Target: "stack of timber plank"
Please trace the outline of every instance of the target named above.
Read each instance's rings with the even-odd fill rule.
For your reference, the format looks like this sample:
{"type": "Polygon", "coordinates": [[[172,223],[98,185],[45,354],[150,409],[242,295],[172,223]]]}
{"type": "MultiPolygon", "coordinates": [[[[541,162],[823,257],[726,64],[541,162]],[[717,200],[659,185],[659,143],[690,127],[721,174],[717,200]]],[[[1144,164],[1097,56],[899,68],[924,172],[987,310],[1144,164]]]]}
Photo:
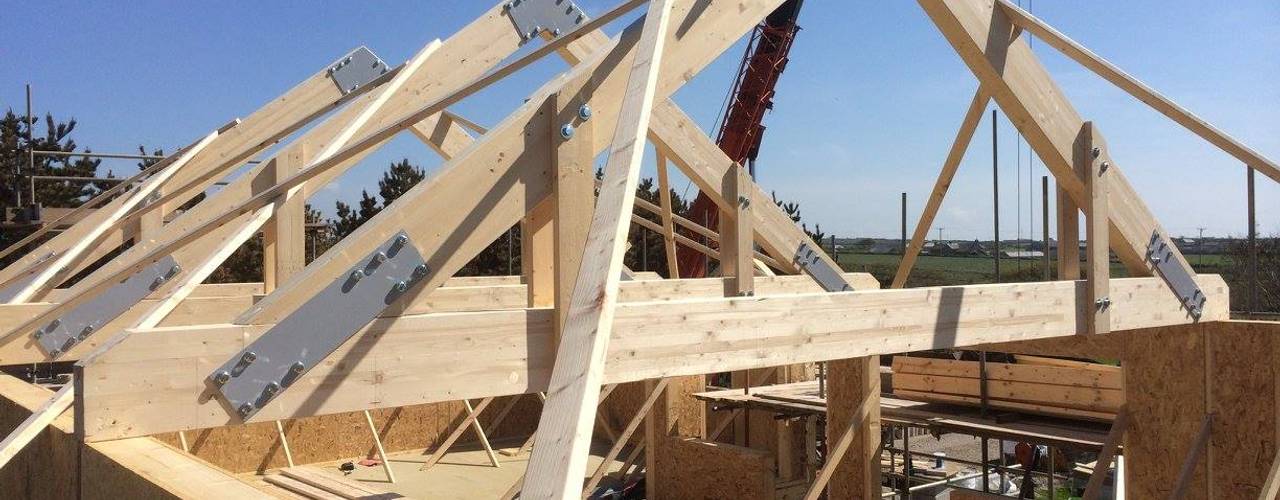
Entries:
{"type": "Polygon", "coordinates": [[[283,469],[277,474],[268,475],[263,478],[266,482],[288,491],[298,497],[314,500],[331,500],[384,499],[405,498],[399,494],[386,492],[360,482],[332,476],[311,468],[301,466],[283,469]]]}
{"type": "MultiPolygon", "coordinates": [[[[1101,364],[1043,358],[1018,356],[1015,363],[987,363],[988,405],[993,408],[1063,417],[1107,421],[1112,420],[1125,399],[1122,383],[1122,373],[1119,367],[1101,364]]],[[[893,389],[896,396],[908,399],[972,406],[981,405],[980,362],[929,358],[895,356],[893,362],[893,389]]]]}

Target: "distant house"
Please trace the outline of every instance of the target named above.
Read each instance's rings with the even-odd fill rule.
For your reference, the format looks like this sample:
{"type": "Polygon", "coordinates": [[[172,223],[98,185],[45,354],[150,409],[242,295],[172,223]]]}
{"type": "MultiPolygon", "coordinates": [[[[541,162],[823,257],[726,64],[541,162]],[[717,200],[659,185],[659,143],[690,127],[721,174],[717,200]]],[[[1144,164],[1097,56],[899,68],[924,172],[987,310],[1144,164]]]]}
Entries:
{"type": "Polygon", "coordinates": [[[982,244],[977,239],[970,242],[959,242],[954,244],[956,253],[962,255],[976,256],[987,255],[988,253],[982,244]]]}
{"type": "Polygon", "coordinates": [[[1037,250],[1006,250],[1001,252],[1003,257],[1018,259],[1035,259],[1044,257],[1044,252],[1037,250]]]}

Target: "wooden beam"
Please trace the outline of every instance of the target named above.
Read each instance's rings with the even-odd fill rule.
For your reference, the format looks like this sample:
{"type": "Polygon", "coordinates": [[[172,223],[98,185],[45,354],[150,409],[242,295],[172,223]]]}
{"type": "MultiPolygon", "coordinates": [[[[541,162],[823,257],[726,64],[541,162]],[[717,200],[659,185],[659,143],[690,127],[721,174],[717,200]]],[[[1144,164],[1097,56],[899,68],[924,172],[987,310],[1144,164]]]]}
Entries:
{"type": "Polygon", "coordinates": [[[579,272],[569,304],[545,405],[538,426],[539,444],[531,455],[524,487],[526,495],[535,498],[567,498],[579,491],[580,479],[585,470],[592,431],[592,418],[596,405],[595,391],[603,377],[604,357],[609,341],[621,270],[633,201],[638,182],[653,102],[658,94],[658,80],[674,0],[651,0],[636,46],[626,90],[622,102],[579,272]]]}
{"type": "Polygon", "coordinates": [[[990,99],[989,95],[979,88],[975,93],[967,110],[923,211],[915,227],[911,241],[908,245],[894,277],[891,288],[903,288],[918,256],[923,247],[923,243],[929,231],[974,134],[990,99]]]}
{"type": "Polygon", "coordinates": [[[1084,122],[1074,155],[1077,170],[1085,173],[1085,188],[1089,209],[1086,215],[1086,231],[1088,238],[1088,268],[1087,279],[1089,284],[1086,305],[1090,310],[1088,331],[1092,334],[1103,334],[1110,331],[1109,319],[1111,299],[1109,290],[1110,270],[1110,249],[1107,222],[1110,212],[1108,197],[1111,179],[1108,162],[1100,159],[1104,145],[1094,131],[1092,122],[1084,122]]]}
{"type": "Polygon", "coordinates": [[[657,173],[659,188],[659,196],[664,243],[664,251],[666,258],[668,273],[667,279],[675,279],[680,277],[676,249],[676,244],[671,196],[671,190],[669,182],[667,160],[664,152],[657,150],[657,173]]]}
{"type": "MultiPolygon", "coordinates": [[[[270,221],[263,228],[263,277],[265,293],[269,293],[275,289],[278,283],[283,283],[305,267],[306,225],[305,200],[299,196],[280,205],[270,221]]],[[[275,179],[283,179],[294,174],[311,161],[310,153],[311,148],[307,143],[301,143],[292,148],[284,155],[273,161],[275,179]]]]}
{"type": "Polygon", "coordinates": [[[1127,429],[1129,415],[1126,409],[1122,407],[1113,421],[1104,445],[1095,464],[1094,470],[1088,481],[1082,499],[1087,500],[1097,500],[1100,496],[1105,478],[1118,449],[1122,442],[1124,434],[1127,429]]]}
{"type": "Polygon", "coordinates": [[[1055,29],[1008,0],[998,0],[1004,13],[1019,27],[1030,32],[1065,55],[1187,129],[1244,163],[1262,172],[1280,183],[1280,166],[1192,113],[1055,29]]]}
{"type": "Polygon", "coordinates": [[[1057,280],[1080,280],[1079,225],[1080,208],[1061,186],[1055,180],[1057,215],[1057,280]]]}
{"type": "Polygon", "coordinates": [[[396,480],[394,475],[377,429],[368,410],[364,410],[363,414],[372,436],[379,459],[389,482],[394,484],[396,480]]]}
{"type": "Polygon", "coordinates": [[[564,328],[575,284],[578,277],[595,203],[594,184],[595,120],[580,120],[579,110],[588,105],[585,101],[576,101],[573,96],[557,93],[553,101],[554,107],[559,113],[548,113],[553,124],[547,128],[550,141],[556,145],[553,156],[553,166],[555,203],[554,264],[554,303],[556,314],[556,346],[564,328]],[[576,116],[579,120],[575,128],[574,140],[565,139],[560,133],[560,125],[572,123],[576,116]]]}
{"type": "MultiPolygon", "coordinates": [[[[613,338],[606,354],[605,383],[615,383],[887,354],[926,349],[959,348],[1002,341],[1043,339],[1076,335],[1084,328],[1085,281],[1028,283],[801,294],[742,298],[704,298],[619,303],[614,317],[613,338]]],[[[308,372],[249,421],[259,421],[541,391],[547,387],[554,353],[551,308],[477,312],[417,314],[376,320],[334,353],[335,363],[308,372]]],[[[83,380],[85,440],[94,441],[239,423],[214,399],[201,398],[211,363],[233,355],[273,325],[222,325],[131,330],[101,356],[84,362],[77,380],[83,380]]],[[[1112,311],[1112,336],[1126,330],[1192,323],[1178,304],[1168,300],[1166,285],[1158,278],[1124,278],[1112,280],[1112,295],[1125,297],[1129,306],[1112,311]]],[[[1209,300],[1202,323],[1228,319],[1227,285],[1218,276],[1202,275],[1197,277],[1209,300]]]]}
{"type": "MultiPolygon", "coordinates": [[[[979,80],[984,91],[991,92],[994,99],[1018,128],[1064,190],[1079,204],[1086,205],[1083,182],[1075,175],[1072,162],[1074,145],[1083,121],[1022,38],[1006,43],[1014,27],[1003,10],[990,3],[974,2],[967,0],[918,0],[921,6],[979,80]]],[[[1110,237],[1112,248],[1133,277],[1151,275],[1152,266],[1144,260],[1148,242],[1154,233],[1167,234],[1105,150],[1100,160],[1109,162],[1110,237]]],[[[1179,251],[1171,249],[1176,260],[1187,269],[1191,269],[1179,251]]]]}
{"type": "Polygon", "coordinates": [[[822,497],[824,489],[832,477],[844,456],[851,446],[859,428],[872,411],[872,405],[879,403],[878,394],[866,394],[850,422],[844,427],[836,444],[831,450],[826,462],[805,495],[805,500],[816,500],[822,497]]]}
{"type": "Polygon", "coordinates": [[[750,191],[752,180],[748,172],[740,166],[736,166],[727,173],[731,178],[725,181],[731,188],[726,194],[726,198],[734,201],[733,205],[734,211],[732,217],[721,217],[722,235],[721,250],[723,257],[720,262],[722,276],[731,277],[732,288],[726,290],[727,294],[733,296],[751,296],[754,292],[754,232],[752,224],[750,191]]]}

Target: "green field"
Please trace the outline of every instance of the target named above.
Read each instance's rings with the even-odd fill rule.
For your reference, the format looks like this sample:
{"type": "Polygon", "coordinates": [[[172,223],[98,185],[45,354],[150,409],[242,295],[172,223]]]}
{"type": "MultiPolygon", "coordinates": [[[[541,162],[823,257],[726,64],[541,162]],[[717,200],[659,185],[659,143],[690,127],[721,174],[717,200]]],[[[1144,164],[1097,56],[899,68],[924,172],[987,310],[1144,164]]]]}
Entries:
{"type": "MultiPolygon", "coordinates": [[[[927,256],[919,256],[907,283],[908,287],[955,285],[995,282],[994,261],[991,257],[927,256]]],[[[871,272],[885,287],[890,284],[901,260],[901,255],[840,253],[837,260],[846,271],[871,272]]],[[[1041,259],[1001,259],[1001,282],[1039,281],[1043,279],[1041,259]]],[[[1187,255],[1187,259],[1198,272],[1209,273],[1219,273],[1226,264],[1226,257],[1221,255],[1187,255]]],[[[1112,275],[1120,278],[1127,275],[1123,266],[1116,262],[1112,262],[1112,275]]],[[[1056,260],[1050,263],[1050,270],[1056,269],[1056,260]]]]}

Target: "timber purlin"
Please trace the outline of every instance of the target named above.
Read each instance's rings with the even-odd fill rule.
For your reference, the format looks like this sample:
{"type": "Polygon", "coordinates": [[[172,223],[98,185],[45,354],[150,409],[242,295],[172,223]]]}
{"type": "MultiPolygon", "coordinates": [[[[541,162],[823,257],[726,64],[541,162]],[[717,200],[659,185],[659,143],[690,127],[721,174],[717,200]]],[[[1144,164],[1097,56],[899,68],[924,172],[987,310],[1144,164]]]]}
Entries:
{"type": "MultiPolygon", "coordinates": [[[[1106,376],[1049,396],[1077,411],[1114,416],[1120,402],[1127,408],[1126,450],[1160,449],[1159,426],[1200,429],[1207,460],[1189,461],[1182,483],[1197,492],[1197,476],[1228,477],[1213,457],[1240,470],[1267,469],[1275,449],[1263,450],[1267,464],[1242,464],[1221,445],[1247,429],[1275,438],[1276,428],[1253,429],[1221,401],[1275,413],[1275,400],[1252,401],[1207,374],[1220,350],[1209,330],[1271,348],[1267,335],[1228,323],[1229,293],[1222,277],[1194,274],[1175,246],[1154,263],[1146,246],[1167,234],[1114,161],[1097,127],[1080,116],[1026,43],[1033,34],[1234,156],[1278,177],[1272,163],[1005,0],[920,0],[921,7],[980,82],[890,291],[866,275],[838,273],[835,263],[670,97],[784,1],[626,0],[593,20],[565,0],[520,0],[520,6],[499,2],[448,39],[429,42],[404,64],[346,93],[323,70],[241,121],[171,155],[133,195],[116,198],[0,272],[0,284],[18,289],[4,306],[0,364],[48,361],[30,336],[33,329],[108,294],[115,283],[166,258],[183,271],[137,299],[61,357],[77,360],[73,385],[18,427],[0,457],[19,451],[73,397],[75,437],[85,446],[146,448],[140,436],[350,412],[375,422],[367,411],[433,403],[547,392],[526,484],[512,485],[530,497],[578,497],[601,384],[647,381],[649,481],[703,457],[744,456],[729,449],[665,433],[656,426],[701,427],[701,415],[672,424],[670,401],[685,376],[831,361],[832,456],[807,495],[851,496],[878,492],[879,380],[875,355],[1043,341],[1067,348],[1107,347],[1138,368],[1123,371],[1125,393],[1106,376]],[[989,101],[1007,112],[1059,185],[1061,222],[1084,210],[1092,248],[1088,280],[900,289],[989,101]],[[399,233],[422,258],[428,272],[335,334],[352,334],[242,418],[208,383],[209,374],[311,309],[306,304],[399,233]],[[301,203],[401,132],[412,134],[446,159],[443,167],[302,268],[301,203]],[[721,261],[721,278],[621,281],[628,232],[635,226],[662,233],[668,253],[684,244],[721,261]],[[535,90],[505,119],[487,130],[449,111],[448,107],[554,52],[571,66],[535,90]],[[526,228],[524,281],[453,276],[516,223],[526,228]],[[232,290],[200,285],[237,247],[264,229],[268,245],[265,284],[232,290]],[[674,165],[718,206],[720,228],[705,228],[671,213],[667,165],[674,165]],[[306,131],[220,190],[165,223],[163,214],[297,130],[306,131]],[[663,196],[657,205],[634,199],[647,142],[656,145],[663,196]],[[67,289],[58,282],[120,246],[144,217],[132,246],[67,289]],[[567,9],[580,15],[560,29],[527,24],[536,9],[567,9]],[[1204,369],[1179,373],[1179,388],[1159,382],[1160,354],[1204,369]],[[1172,410],[1176,402],[1146,400],[1148,393],[1199,398],[1193,423],[1172,410]],[[611,38],[600,29],[647,3],[647,12],[611,38]],[[593,158],[608,152],[597,198],[590,187],[593,158]],[[1110,279],[1107,252],[1117,254],[1132,278],[1110,279]],[[713,251],[676,232],[678,224],[718,243],[713,251]],[[500,63],[537,38],[546,42],[499,68],[500,63]],[[659,214],[661,225],[636,217],[636,207],[659,214]],[[1202,304],[1182,300],[1197,286],[1202,304]],[[653,460],[666,451],[676,460],[653,460]]],[[[773,493],[771,481],[741,482],[743,495],[773,493]]],[[[791,467],[750,453],[750,470],[791,467]]],[[[944,382],[922,376],[901,386],[917,390],[944,382]]],[[[973,398],[969,387],[952,382],[947,397],[973,398]]],[[[1132,461],[1130,470],[1160,466],[1148,456],[1132,461]]],[[[631,415],[623,435],[638,431],[640,415],[631,415]]],[[[1180,432],[1178,450],[1186,450],[1192,432],[1180,432]]],[[[710,475],[734,473],[705,464],[710,475]]]]}

